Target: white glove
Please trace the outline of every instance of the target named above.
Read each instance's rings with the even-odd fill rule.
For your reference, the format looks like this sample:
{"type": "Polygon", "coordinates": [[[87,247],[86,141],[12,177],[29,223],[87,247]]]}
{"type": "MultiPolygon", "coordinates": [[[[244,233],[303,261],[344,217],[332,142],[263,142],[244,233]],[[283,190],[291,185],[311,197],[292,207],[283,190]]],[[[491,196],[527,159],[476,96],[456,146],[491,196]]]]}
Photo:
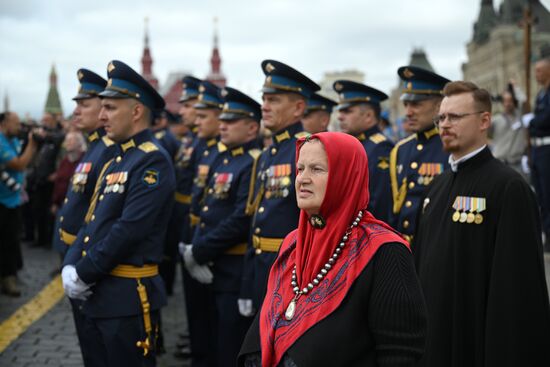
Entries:
{"type": "Polygon", "coordinates": [[[213,281],[213,275],[210,269],[207,265],[198,265],[192,270],[194,271],[190,271],[190,274],[194,279],[203,284],[211,284],[213,281]]]}
{"type": "Polygon", "coordinates": [[[182,257],[184,256],[185,248],[186,244],[183,242],[179,242],[178,245],[178,249],[179,253],[182,257]]]}
{"type": "Polygon", "coordinates": [[[238,306],[239,312],[242,316],[246,317],[250,317],[254,315],[254,313],[253,304],[251,299],[238,299],[238,306]]]}
{"type": "Polygon", "coordinates": [[[184,249],[183,256],[185,266],[192,278],[203,284],[211,284],[213,280],[213,275],[210,269],[207,265],[201,265],[197,264],[193,256],[192,251],[192,245],[184,245],[184,249]]]}
{"type": "Polygon", "coordinates": [[[530,171],[529,160],[527,156],[528,155],[523,155],[521,159],[521,165],[523,173],[529,175],[531,170],[530,171]]]}
{"type": "Polygon", "coordinates": [[[86,300],[92,293],[90,286],[85,283],[79,278],[77,273],[75,267],[71,265],[66,265],[62,270],[62,277],[63,287],[67,296],[74,299],[86,300]]]}

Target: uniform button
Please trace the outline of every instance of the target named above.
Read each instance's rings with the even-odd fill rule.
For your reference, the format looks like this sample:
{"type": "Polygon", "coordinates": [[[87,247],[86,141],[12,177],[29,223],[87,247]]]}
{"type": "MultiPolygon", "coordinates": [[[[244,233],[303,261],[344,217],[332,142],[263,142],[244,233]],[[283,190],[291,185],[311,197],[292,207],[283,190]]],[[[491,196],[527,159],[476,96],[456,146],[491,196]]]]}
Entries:
{"type": "Polygon", "coordinates": [[[103,200],[104,199],[104,195],[102,193],[99,197],[99,201],[103,200]]]}
{"type": "Polygon", "coordinates": [[[68,198],[65,198],[64,201],[65,205],[68,201],[68,198]]]}
{"type": "Polygon", "coordinates": [[[225,158],[223,162],[226,166],[227,165],[229,161],[226,157],[226,160],[225,158]]]}
{"type": "Polygon", "coordinates": [[[408,189],[413,189],[415,187],[415,183],[414,182],[410,182],[408,186],[410,188],[408,189]]]}
{"type": "Polygon", "coordinates": [[[405,205],[408,209],[409,208],[412,206],[412,202],[410,201],[406,201],[405,205]]]}
{"type": "Polygon", "coordinates": [[[258,210],[259,213],[263,213],[265,209],[263,208],[265,207],[260,207],[258,210]]]}
{"type": "Polygon", "coordinates": [[[62,230],[60,227],[58,231],[60,235],[61,235],[63,231],[62,230]]]}
{"type": "Polygon", "coordinates": [[[406,228],[410,227],[409,226],[409,221],[407,220],[406,219],[403,223],[403,227],[406,228]]]}
{"type": "Polygon", "coordinates": [[[418,163],[416,162],[412,162],[410,166],[412,169],[416,169],[418,167],[418,163]]]}
{"type": "Polygon", "coordinates": [[[259,234],[261,231],[262,230],[258,227],[256,227],[254,231],[255,234],[259,234]]]}
{"type": "Polygon", "coordinates": [[[88,237],[87,235],[84,239],[84,243],[88,243],[90,239],[89,235],[88,237]]]}
{"type": "Polygon", "coordinates": [[[209,154],[209,151],[204,151],[203,155],[206,156],[210,155],[209,154]]]}
{"type": "Polygon", "coordinates": [[[202,211],[206,212],[207,210],[208,212],[208,206],[204,206],[202,209],[202,211]]]}
{"type": "Polygon", "coordinates": [[[209,194],[212,194],[214,191],[211,187],[208,191],[209,194]]]}
{"type": "Polygon", "coordinates": [[[205,228],[205,223],[200,223],[200,227],[203,228],[205,228]]]}
{"type": "Polygon", "coordinates": [[[417,150],[421,151],[423,149],[423,145],[422,144],[418,144],[416,148],[417,148],[417,150]]]}
{"type": "Polygon", "coordinates": [[[256,249],[255,250],[255,254],[258,255],[262,253],[262,250],[258,248],[256,249]]]}
{"type": "Polygon", "coordinates": [[[92,215],[91,217],[91,221],[94,221],[95,219],[95,215],[92,215]]]}
{"type": "Polygon", "coordinates": [[[271,154],[274,155],[277,153],[277,148],[273,147],[271,150],[271,154]]]}
{"type": "Polygon", "coordinates": [[[60,223],[62,223],[64,219],[64,218],[62,215],[60,218],[60,223]]]}
{"type": "Polygon", "coordinates": [[[122,157],[121,156],[117,156],[115,160],[118,164],[122,159],[122,157]]]}

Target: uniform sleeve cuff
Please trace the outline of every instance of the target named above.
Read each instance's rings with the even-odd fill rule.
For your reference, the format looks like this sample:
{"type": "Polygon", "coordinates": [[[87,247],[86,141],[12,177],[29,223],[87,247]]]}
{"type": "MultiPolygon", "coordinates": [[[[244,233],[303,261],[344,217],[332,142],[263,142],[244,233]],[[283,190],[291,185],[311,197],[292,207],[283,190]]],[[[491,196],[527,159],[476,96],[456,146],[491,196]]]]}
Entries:
{"type": "Polygon", "coordinates": [[[199,265],[203,265],[210,261],[209,252],[208,250],[199,244],[193,244],[192,251],[193,257],[195,260],[199,265]]]}
{"type": "Polygon", "coordinates": [[[84,283],[89,284],[95,283],[99,280],[104,276],[102,272],[97,268],[88,255],[79,261],[76,265],[76,271],[78,276],[84,283]]]}

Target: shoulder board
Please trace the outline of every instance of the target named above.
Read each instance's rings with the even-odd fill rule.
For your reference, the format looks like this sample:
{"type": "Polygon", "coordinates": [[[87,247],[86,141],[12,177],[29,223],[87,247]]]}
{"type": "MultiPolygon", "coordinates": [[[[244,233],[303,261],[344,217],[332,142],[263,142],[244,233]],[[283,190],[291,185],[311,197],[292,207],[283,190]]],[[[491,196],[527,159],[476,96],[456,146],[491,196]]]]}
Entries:
{"type": "Polygon", "coordinates": [[[114,144],[114,141],[113,141],[105,135],[105,136],[102,137],[102,139],[103,143],[107,146],[110,146],[114,144]]]}
{"type": "Polygon", "coordinates": [[[377,144],[378,144],[386,140],[387,140],[386,136],[381,133],[378,133],[371,135],[369,138],[371,141],[377,144]]]}
{"type": "Polygon", "coordinates": [[[147,141],[149,142],[145,142],[139,145],[138,148],[146,153],[147,153],[158,150],[158,148],[154,143],[147,141]]]}
{"type": "Polygon", "coordinates": [[[259,149],[250,149],[247,153],[255,159],[258,159],[261,153],[261,150],[259,149]]]}
{"type": "Polygon", "coordinates": [[[298,139],[310,136],[311,134],[309,132],[305,131],[302,131],[297,133],[293,136],[298,139]]]}
{"type": "Polygon", "coordinates": [[[155,138],[160,139],[161,139],[165,136],[166,132],[162,130],[160,131],[159,131],[154,134],[155,138]]]}
{"type": "Polygon", "coordinates": [[[217,144],[217,148],[220,153],[225,152],[227,149],[227,145],[226,147],[223,143],[219,142],[217,144]]]}
{"type": "Polygon", "coordinates": [[[415,135],[414,133],[409,136],[403,139],[396,143],[395,148],[397,148],[412,140],[416,138],[416,133],[415,135]]]}

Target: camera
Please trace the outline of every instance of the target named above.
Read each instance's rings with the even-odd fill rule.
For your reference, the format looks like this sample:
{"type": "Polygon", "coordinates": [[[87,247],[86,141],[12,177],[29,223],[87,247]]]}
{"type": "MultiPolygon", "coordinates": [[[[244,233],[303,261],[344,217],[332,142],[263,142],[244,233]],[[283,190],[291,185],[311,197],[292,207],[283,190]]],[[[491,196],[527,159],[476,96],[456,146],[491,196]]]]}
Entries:
{"type": "Polygon", "coordinates": [[[64,133],[60,130],[53,128],[44,127],[33,121],[29,122],[22,122],[21,125],[18,137],[22,140],[26,140],[29,132],[32,132],[32,136],[34,141],[39,144],[46,143],[61,143],[64,138],[64,133]]]}

